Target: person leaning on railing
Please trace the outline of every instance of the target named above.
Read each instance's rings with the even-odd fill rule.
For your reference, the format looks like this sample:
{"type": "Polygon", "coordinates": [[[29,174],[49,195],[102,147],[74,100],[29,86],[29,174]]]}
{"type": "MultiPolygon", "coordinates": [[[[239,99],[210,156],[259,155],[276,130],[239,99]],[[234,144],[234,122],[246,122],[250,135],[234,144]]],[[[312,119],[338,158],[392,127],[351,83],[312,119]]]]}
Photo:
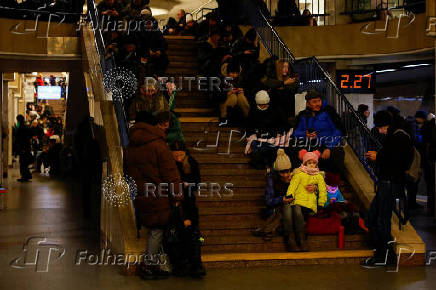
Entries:
{"type": "Polygon", "coordinates": [[[380,111],[375,114],[374,119],[375,126],[380,133],[386,136],[380,150],[376,151],[368,151],[365,155],[366,158],[376,163],[378,183],[376,194],[371,204],[368,219],[368,225],[373,243],[376,249],[374,256],[367,259],[361,263],[362,267],[367,268],[374,268],[386,264],[386,254],[388,253],[388,263],[395,261],[395,254],[389,244],[391,240],[391,218],[396,196],[403,196],[406,177],[406,172],[411,164],[413,159],[413,145],[411,139],[404,129],[404,124],[399,118],[395,118],[391,112],[387,111],[380,111]]]}

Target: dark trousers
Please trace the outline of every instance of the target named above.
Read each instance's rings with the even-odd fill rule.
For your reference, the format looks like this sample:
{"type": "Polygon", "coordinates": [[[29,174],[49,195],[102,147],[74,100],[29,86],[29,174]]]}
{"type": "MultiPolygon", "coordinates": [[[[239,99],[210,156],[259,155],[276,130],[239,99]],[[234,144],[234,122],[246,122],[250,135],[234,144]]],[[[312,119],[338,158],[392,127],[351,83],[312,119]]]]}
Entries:
{"type": "Polygon", "coordinates": [[[395,196],[400,195],[404,192],[404,185],[393,183],[389,181],[380,181],[377,190],[376,195],[371,204],[368,217],[368,226],[376,251],[374,255],[377,260],[384,261],[389,247],[389,242],[392,240],[391,235],[391,222],[392,212],[394,208],[395,200],[395,196]]]}
{"type": "Polygon", "coordinates": [[[432,216],[434,216],[435,212],[435,191],[436,193],[435,186],[435,170],[434,161],[430,160],[424,164],[424,176],[426,184],[427,190],[427,194],[428,198],[427,202],[428,214],[432,216]]]}
{"type": "Polygon", "coordinates": [[[30,151],[29,153],[25,152],[27,153],[23,153],[19,154],[19,162],[20,172],[21,178],[26,179],[31,179],[32,177],[31,173],[28,167],[29,165],[29,159],[30,151]]]}
{"type": "Polygon", "coordinates": [[[416,198],[418,190],[419,180],[416,182],[411,181],[406,184],[407,192],[407,200],[409,208],[410,208],[416,205],[416,198]]]}

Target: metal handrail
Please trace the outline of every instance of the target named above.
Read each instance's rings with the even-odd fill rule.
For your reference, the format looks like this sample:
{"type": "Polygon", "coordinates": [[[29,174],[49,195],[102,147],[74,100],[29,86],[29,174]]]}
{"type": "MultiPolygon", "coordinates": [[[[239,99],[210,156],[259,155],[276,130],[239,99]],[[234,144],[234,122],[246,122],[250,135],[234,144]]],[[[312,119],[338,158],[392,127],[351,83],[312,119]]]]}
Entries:
{"type": "MultiPolygon", "coordinates": [[[[116,68],[116,63],[113,55],[106,59],[105,58],[106,47],[104,41],[103,35],[100,29],[98,29],[99,25],[99,21],[98,12],[94,0],[87,0],[87,14],[89,17],[88,21],[90,21],[93,27],[95,27],[94,31],[95,39],[95,44],[99,58],[99,63],[101,70],[103,74],[108,72],[111,68],[116,68]]],[[[118,98],[113,101],[116,117],[117,115],[118,127],[120,136],[121,144],[124,148],[128,142],[128,136],[127,132],[128,130],[127,119],[125,113],[124,106],[122,98],[118,98]]]]}
{"type": "MultiPolygon", "coordinates": [[[[322,67],[316,57],[298,60],[294,56],[254,2],[246,0],[247,8],[255,7],[249,12],[251,25],[256,29],[257,34],[271,56],[287,59],[294,64],[294,70],[300,75],[300,82],[302,77],[306,83],[299,87],[301,92],[311,86],[323,89],[329,98],[330,104],[334,105],[341,118],[346,134],[347,144],[355,153],[373,181],[376,187],[378,181],[375,173],[376,169],[374,164],[369,163],[364,156],[367,151],[372,150],[378,151],[383,147],[378,139],[374,136],[359,116],[351,104],[333,80],[329,73],[322,67]],[[329,94],[328,89],[333,91],[329,94]],[[315,78],[310,79],[313,75],[315,78]]],[[[402,213],[403,208],[400,205],[399,209],[395,208],[393,211],[399,220],[399,227],[401,231],[401,225],[406,223],[408,218],[404,212],[402,213]]]]}

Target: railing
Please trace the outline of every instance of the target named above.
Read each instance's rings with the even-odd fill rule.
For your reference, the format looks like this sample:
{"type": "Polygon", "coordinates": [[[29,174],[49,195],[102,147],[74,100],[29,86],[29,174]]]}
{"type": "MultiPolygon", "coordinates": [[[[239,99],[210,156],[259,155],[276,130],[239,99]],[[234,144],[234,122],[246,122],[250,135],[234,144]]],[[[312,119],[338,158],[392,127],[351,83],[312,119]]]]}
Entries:
{"type": "MultiPolygon", "coordinates": [[[[351,104],[343,94],[327,71],[325,70],[315,57],[297,60],[295,58],[272,26],[254,3],[254,1],[244,0],[247,13],[250,17],[251,25],[255,28],[260,39],[270,55],[293,62],[294,71],[298,73],[300,85],[299,92],[304,92],[310,89],[315,89],[326,97],[327,102],[336,109],[341,118],[343,128],[340,128],[346,137],[347,144],[351,147],[370,176],[373,180],[375,185],[377,184],[376,171],[375,164],[367,160],[364,155],[368,151],[377,151],[381,149],[382,145],[363,122],[351,104]]],[[[396,209],[393,211],[398,217],[400,221],[400,228],[408,220],[402,213],[402,208],[396,209]]]]}
{"type": "Polygon", "coordinates": [[[355,15],[369,14],[373,17],[377,17],[377,15],[383,11],[394,9],[403,9],[417,13],[421,13],[425,12],[426,4],[426,0],[345,0],[345,10],[342,14],[355,15]]]}
{"type": "MultiPolygon", "coordinates": [[[[326,12],[327,10],[334,11],[335,7],[336,1],[324,0],[296,0],[296,9],[309,10],[312,16],[316,19],[317,25],[335,25],[334,16],[333,16],[326,12]],[[329,10],[329,5],[333,6],[329,10]]],[[[279,22],[279,16],[276,12],[280,12],[278,5],[279,0],[262,0],[265,4],[265,8],[267,9],[269,14],[269,18],[275,22],[279,22]]],[[[299,21],[304,18],[297,16],[292,23],[288,25],[305,25],[299,21]]],[[[290,15],[286,15],[285,18],[288,16],[290,17],[290,15]]]]}
{"type": "MultiPolygon", "coordinates": [[[[105,59],[105,55],[106,49],[104,40],[103,35],[100,29],[94,29],[95,38],[95,42],[100,61],[100,65],[101,69],[103,75],[108,72],[112,69],[116,68],[116,64],[113,56],[105,59]]],[[[122,98],[118,98],[113,100],[114,107],[118,122],[118,127],[121,140],[121,145],[124,147],[128,144],[128,134],[127,119],[125,113],[124,106],[122,98]]],[[[95,5],[94,0],[87,0],[87,14],[92,25],[95,28],[99,27],[99,21],[98,12],[95,5]]]]}
{"type": "Polygon", "coordinates": [[[29,0],[18,4],[15,0],[2,0],[0,3],[0,17],[5,18],[38,20],[43,21],[54,21],[64,23],[73,23],[79,21],[82,11],[82,5],[77,1],[72,0],[60,2],[62,5],[53,3],[50,5],[39,3],[29,0]]]}

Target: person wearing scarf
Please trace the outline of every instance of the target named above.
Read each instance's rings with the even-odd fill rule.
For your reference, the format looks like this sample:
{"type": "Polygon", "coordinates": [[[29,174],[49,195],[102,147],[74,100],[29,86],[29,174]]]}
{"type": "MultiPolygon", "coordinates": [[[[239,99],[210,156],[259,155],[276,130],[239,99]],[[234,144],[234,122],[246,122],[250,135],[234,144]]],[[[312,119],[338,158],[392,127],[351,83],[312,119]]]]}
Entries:
{"type": "Polygon", "coordinates": [[[327,200],[327,194],[326,185],[324,179],[324,172],[320,171],[318,167],[318,159],[320,155],[319,151],[312,152],[308,152],[305,150],[301,150],[299,154],[300,159],[302,159],[302,165],[293,171],[293,177],[288,188],[286,196],[291,199],[291,202],[284,207],[291,207],[287,210],[292,212],[294,227],[297,235],[297,244],[298,242],[302,251],[309,251],[305,239],[304,215],[315,213],[317,213],[318,206],[323,207],[327,200]],[[317,185],[319,193],[317,197],[316,192],[311,192],[307,191],[306,186],[310,184],[317,185]]]}

